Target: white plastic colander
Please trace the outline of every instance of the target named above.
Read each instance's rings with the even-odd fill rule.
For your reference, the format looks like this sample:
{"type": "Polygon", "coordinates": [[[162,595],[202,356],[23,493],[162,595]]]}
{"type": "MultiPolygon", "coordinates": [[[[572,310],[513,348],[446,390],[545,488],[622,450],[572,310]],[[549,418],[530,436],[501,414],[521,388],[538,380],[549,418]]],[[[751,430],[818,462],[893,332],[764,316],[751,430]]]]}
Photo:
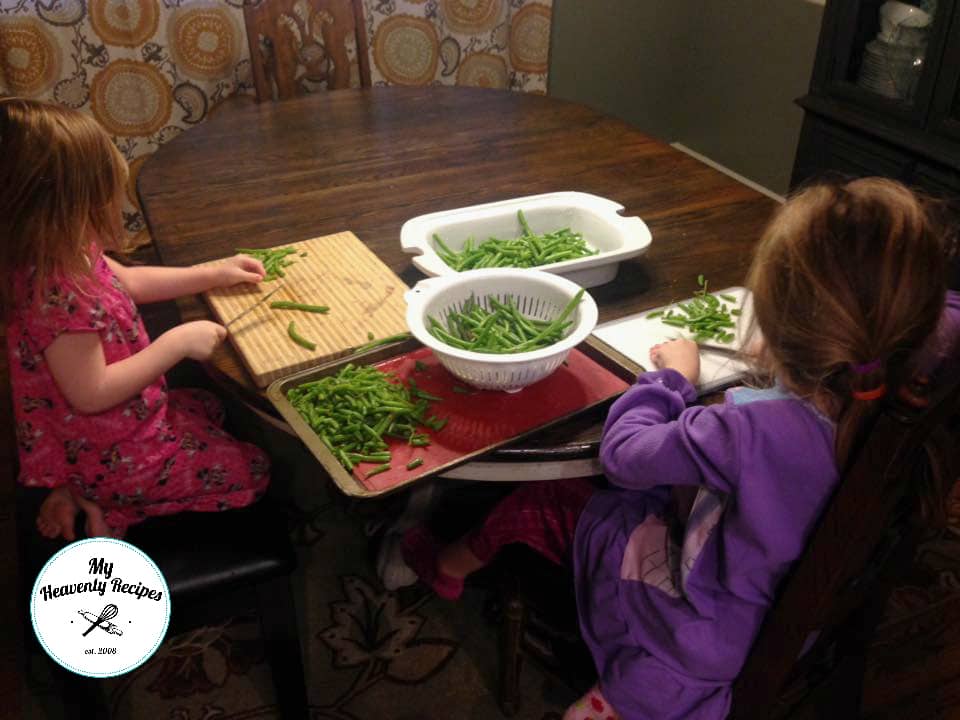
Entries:
{"type": "Polygon", "coordinates": [[[460,311],[470,297],[488,310],[487,297],[492,296],[502,303],[511,296],[522,315],[546,321],[556,319],[581,287],[562,277],[541,271],[528,269],[499,268],[475,270],[421,281],[405,295],[408,304],[406,318],[410,330],[419,341],[431,349],[446,369],[459,379],[477,388],[499,390],[512,392],[545,378],[557,369],[566,358],[570,350],[587,338],[597,324],[598,314],[596,303],[588,293],[584,293],[581,302],[568,318],[574,322],[563,340],[544,349],[512,354],[493,354],[468,351],[449,346],[433,336],[428,329],[430,315],[445,324],[450,310],[460,311]]]}

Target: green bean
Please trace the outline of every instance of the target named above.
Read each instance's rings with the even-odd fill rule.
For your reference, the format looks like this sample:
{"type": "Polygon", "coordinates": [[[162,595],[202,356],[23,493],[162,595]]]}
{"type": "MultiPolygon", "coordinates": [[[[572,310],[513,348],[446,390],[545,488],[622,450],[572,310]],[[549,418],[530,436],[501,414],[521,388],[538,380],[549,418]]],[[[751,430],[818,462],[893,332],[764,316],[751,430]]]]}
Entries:
{"type": "Polygon", "coordinates": [[[275,301],[270,303],[271,309],[290,310],[297,310],[307,312],[323,314],[328,313],[330,309],[328,306],[307,304],[289,301],[275,301]]]}
{"type": "Polygon", "coordinates": [[[573,323],[567,319],[581,301],[584,293],[582,288],[569,302],[558,317],[550,321],[527,317],[521,314],[513,298],[508,296],[502,300],[488,295],[485,304],[492,309],[487,309],[472,296],[458,309],[447,309],[446,326],[433,316],[428,316],[428,330],[434,337],[451,346],[476,352],[499,354],[525,352],[550,346],[560,341],[573,323]]]}
{"type": "Polygon", "coordinates": [[[390,461],[391,456],[389,452],[385,452],[383,453],[365,454],[351,453],[347,453],[348,458],[355,462],[376,462],[381,463],[390,461]]]}
{"type": "Polygon", "coordinates": [[[428,393],[420,389],[416,384],[413,378],[408,379],[408,385],[410,389],[411,396],[424,400],[436,402],[442,401],[442,398],[428,393]]]}
{"type": "Polygon", "coordinates": [[[260,260],[264,267],[265,271],[264,281],[269,281],[285,276],[283,268],[293,264],[295,261],[286,259],[288,255],[294,255],[298,253],[297,248],[287,247],[285,248],[257,249],[247,248],[239,248],[235,249],[236,253],[248,255],[260,260]]]}
{"type": "Polygon", "coordinates": [[[441,431],[449,422],[449,418],[437,418],[434,416],[429,417],[424,423],[424,424],[432,429],[437,432],[441,431]]]}
{"type": "Polygon", "coordinates": [[[297,331],[295,327],[295,323],[291,321],[288,326],[287,331],[290,338],[295,342],[305,348],[312,351],[316,349],[316,343],[310,341],[302,337],[297,331]]]}
{"type": "Polygon", "coordinates": [[[413,470],[421,466],[424,462],[422,458],[418,457],[410,461],[406,466],[406,470],[413,470]]]}
{"type": "Polygon", "coordinates": [[[562,312],[560,316],[538,334],[515,349],[514,352],[521,351],[526,351],[542,347],[544,341],[548,345],[553,344],[558,341],[560,337],[550,340],[551,337],[562,332],[565,327],[564,322],[567,318],[579,304],[585,291],[581,288],[576,295],[570,300],[562,312]]]}
{"type": "Polygon", "coordinates": [[[662,324],[688,330],[693,333],[694,342],[713,340],[724,343],[732,342],[736,335],[727,331],[737,326],[732,317],[741,315],[739,309],[729,309],[725,303],[721,303],[721,299],[728,302],[736,302],[736,297],[722,293],[718,298],[707,293],[708,283],[702,274],[696,279],[700,288],[688,303],[680,303],[668,309],[647,313],[646,318],[660,317],[662,324]]]}
{"type": "Polygon", "coordinates": [[[389,471],[391,467],[390,463],[384,463],[372,469],[366,473],[365,478],[369,479],[371,477],[378,474],[389,471]]]}
{"type": "Polygon", "coordinates": [[[446,264],[458,271],[488,267],[517,267],[526,268],[581,258],[598,254],[599,250],[590,249],[581,235],[566,228],[541,235],[534,234],[521,211],[517,214],[522,233],[520,237],[512,239],[499,239],[494,237],[475,245],[473,238],[468,238],[459,252],[453,251],[437,234],[433,235],[434,249],[446,264]]]}
{"type": "Polygon", "coordinates": [[[290,403],[330,450],[344,468],[351,472],[355,464],[365,462],[390,463],[391,454],[385,437],[396,437],[416,447],[430,446],[430,437],[422,427],[439,433],[448,421],[430,414],[430,401],[422,396],[433,397],[414,386],[407,387],[393,374],[385,373],[371,367],[359,367],[349,364],[335,374],[290,389],[286,395],[290,403]]]}
{"type": "Polygon", "coordinates": [[[368,333],[369,342],[356,348],[355,353],[361,352],[384,345],[409,339],[412,337],[411,333],[407,332],[379,339],[373,339],[373,333],[368,333]]]}

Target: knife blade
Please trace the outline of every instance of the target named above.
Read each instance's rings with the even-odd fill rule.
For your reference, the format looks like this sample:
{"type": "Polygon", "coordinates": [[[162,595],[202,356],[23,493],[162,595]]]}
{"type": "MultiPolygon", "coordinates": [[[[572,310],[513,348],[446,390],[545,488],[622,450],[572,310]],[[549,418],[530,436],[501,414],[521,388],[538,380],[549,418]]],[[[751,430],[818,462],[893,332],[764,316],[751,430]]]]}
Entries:
{"type": "Polygon", "coordinates": [[[284,283],[280,283],[279,285],[264,295],[252,305],[224,324],[224,327],[227,328],[262,304],[278,291],[284,287],[284,283]]]}
{"type": "Polygon", "coordinates": [[[741,348],[728,347],[709,343],[700,342],[698,345],[699,349],[709,352],[713,352],[729,356],[741,356],[744,354],[741,348]]]}

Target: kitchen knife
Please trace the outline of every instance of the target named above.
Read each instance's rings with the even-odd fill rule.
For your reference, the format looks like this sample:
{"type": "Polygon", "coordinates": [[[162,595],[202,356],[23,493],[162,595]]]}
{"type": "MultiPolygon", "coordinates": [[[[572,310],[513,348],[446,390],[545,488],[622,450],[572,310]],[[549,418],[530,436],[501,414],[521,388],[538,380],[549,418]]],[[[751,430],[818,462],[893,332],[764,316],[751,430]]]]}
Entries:
{"type": "Polygon", "coordinates": [[[261,297],[258,301],[224,324],[224,328],[228,328],[234,323],[249,313],[256,308],[261,305],[285,285],[281,283],[272,290],[261,297]]]}

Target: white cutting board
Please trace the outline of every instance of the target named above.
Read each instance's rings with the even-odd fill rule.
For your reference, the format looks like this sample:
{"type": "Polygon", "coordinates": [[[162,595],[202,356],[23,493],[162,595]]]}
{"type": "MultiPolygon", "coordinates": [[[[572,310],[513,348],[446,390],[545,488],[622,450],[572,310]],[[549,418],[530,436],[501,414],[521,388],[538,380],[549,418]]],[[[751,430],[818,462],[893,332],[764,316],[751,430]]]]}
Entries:
{"type": "MultiPolygon", "coordinates": [[[[647,318],[650,313],[672,307],[678,303],[674,303],[669,306],[651,309],[597,326],[593,334],[644,368],[654,369],[649,353],[654,345],[680,337],[692,338],[693,334],[687,330],[662,323],[661,317],[647,318]]],[[[719,353],[703,349],[700,354],[701,360],[701,374],[697,389],[700,394],[705,394],[738,381],[746,374],[748,367],[742,360],[719,353]]],[[[740,349],[744,334],[750,323],[752,315],[752,299],[746,288],[734,287],[710,293],[717,296],[724,294],[738,298],[736,304],[725,301],[729,308],[737,307],[741,309],[734,341],[724,346],[740,349]]],[[[679,302],[689,302],[688,298],[679,302]]]]}

